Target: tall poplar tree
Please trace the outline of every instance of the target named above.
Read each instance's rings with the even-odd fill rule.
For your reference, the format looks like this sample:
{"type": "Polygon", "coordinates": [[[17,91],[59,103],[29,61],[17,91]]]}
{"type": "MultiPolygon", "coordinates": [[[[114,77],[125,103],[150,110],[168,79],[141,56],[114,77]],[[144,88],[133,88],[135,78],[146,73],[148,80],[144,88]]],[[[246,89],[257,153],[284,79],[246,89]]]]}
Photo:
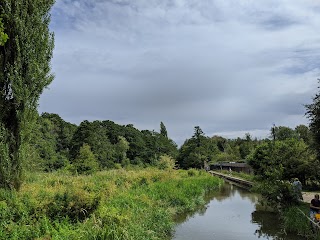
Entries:
{"type": "Polygon", "coordinates": [[[23,158],[24,148],[28,140],[28,136],[37,111],[38,101],[43,89],[50,84],[54,77],[50,72],[50,65],[54,44],[54,35],[49,31],[50,15],[50,10],[55,0],[0,0],[0,15],[2,19],[4,31],[8,36],[7,41],[0,48],[0,187],[15,189],[19,188],[22,180],[23,158]]]}
{"type": "Polygon", "coordinates": [[[163,122],[161,122],[160,125],[160,134],[165,137],[168,138],[168,136],[166,128],[163,122]]]}

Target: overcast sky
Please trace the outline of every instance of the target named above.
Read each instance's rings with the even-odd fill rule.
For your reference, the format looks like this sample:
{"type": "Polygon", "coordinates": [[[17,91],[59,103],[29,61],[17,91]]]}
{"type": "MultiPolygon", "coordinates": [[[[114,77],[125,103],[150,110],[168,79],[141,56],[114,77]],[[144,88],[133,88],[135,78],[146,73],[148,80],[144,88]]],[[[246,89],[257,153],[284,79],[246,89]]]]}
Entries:
{"type": "Polygon", "coordinates": [[[187,138],[191,137],[195,126],[200,126],[207,136],[220,135],[231,138],[243,137],[247,131],[254,137],[262,138],[268,136],[272,125],[294,127],[300,124],[307,124],[304,105],[312,102],[312,98],[317,90],[320,68],[320,1],[314,0],[124,0],[56,0],[52,13],[51,30],[55,32],[55,48],[52,63],[52,70],[56,76],[49,88],[45,90],[40,100],[39,112],[57,113],[66,121],[78,124],[84,120],[111,120],[119,124],[132,124],[140,130],[145,129],[159,131],[160,122],[163,121],[171,138],[180,145],[187,138]]]}

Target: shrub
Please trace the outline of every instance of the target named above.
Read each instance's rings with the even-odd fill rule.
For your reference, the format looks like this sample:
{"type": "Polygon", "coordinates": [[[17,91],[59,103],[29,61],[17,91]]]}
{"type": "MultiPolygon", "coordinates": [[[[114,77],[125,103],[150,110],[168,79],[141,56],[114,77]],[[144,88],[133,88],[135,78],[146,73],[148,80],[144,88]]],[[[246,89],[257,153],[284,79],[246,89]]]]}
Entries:
{"type": "Polygon", "coordinates": [[[162,170],[170,169],[174,169],[175,167],[175,161],[171,156],[167,155],[162,155],[160,158],[160,159],[157,164],[158,168],[162,170]]]}
{"type": "Polygon", "coordinates": [[[77,172],[81,174],[83,173],[88,174],[90,174],[98,170],[99,165],[94,155],[91,150],[90,146],[86,144],[82,144],[84,145],[80,148],[79,155],[74,159],[73,164],[77,172]]]}

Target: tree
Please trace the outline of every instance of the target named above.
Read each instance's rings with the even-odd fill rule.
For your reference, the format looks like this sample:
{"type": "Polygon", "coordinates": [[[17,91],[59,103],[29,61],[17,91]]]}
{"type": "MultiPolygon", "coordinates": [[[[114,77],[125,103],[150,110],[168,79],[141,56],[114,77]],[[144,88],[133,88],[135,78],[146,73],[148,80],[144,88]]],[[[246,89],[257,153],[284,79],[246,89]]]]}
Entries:
{"type": "Polygon", "coordinates": [[[301,139],[308,145],[312,144],[311,143],[311,133],[308,127],[304,125],[300,124],[302,125],[298,125],[295,129],[297,135],[299,139],[301,139]]]}
{"type": "Polygon", "coordinates": [[[123,163],[122,162],[127,160],[127,152],[129,149],[129,144],[125,137],[121,136],[118,137],[119,140],[115,147],[116,149],[116,153],[117,157],[116,161],[119,163],[123,163]]]}
{"type": "Polygon", "coordinates": [[[90,122],[86,120],[80,123],[80,125],[75,132],[71,141],[70,152],[70,156],[73,160],[79,153],[80,149],[84,143],[91,146],[92,151],[100,164],[102,168],[114,166],[115,156],[115,148],[110,142],[107,135],[107,129],[103,127],[102,122],[98,121],[90,122]]]}
{"type": "MultiPolygon", "coordinates": [[[[320,159],[320,92],[318,92],[313,98],[313,103],[309,104],[310,105],[305,105],[307,111],[306,114],[310,122],[309,125],[310,130],[312,134],[313,143],[312,141],[312,143],[313,147],[317,153],[317,158],[320,159]]],[[[319,84],[320,83],[320,79],[318,79],[319,84]]],[[[319,85],[317,89],[320,89],[319,85]]]]}
{"type": "Polygon", "coordinates": [[[167,138],[168,136],[166,128],[163,122],[161,122],[160,125],[160,134],[165,137],[167,138]]]}
{"type": "Polygon", "coordinates": [[[298,139],[297,133],[292,129],[288,127],[282,126],[276,127],[278,126],[273,126],[271,129],[271,134],[273,135],[273,139],[278,140],[282,140],[291,139],[293,138],[298,139]]]}
{"type": "Polygon", "coordinates": [[[318,161],[315,161],[314,157],[303,140],[291,139],[287,139],[282,141],[268,142],[262,144],[255,149],[250,159],[249,158],[249,163],[253,169],[255,174],[259,176],[263,179],[274,178],[274,173],[278,171],[277,180],[290,180],[293,178],[298,177],[305,185],[307,179],[313,179],[317,177],[320,169],[318,161]]]}
{"type": "Polygon", "coordinates": [[[49,12],[55,0],[38,1],[14,0],[2,0],[0,3],[0,14],[5,31],[8,36],[6,43],[0,47],[0,125],[1,137],[0,141],[3,154],[0,155],[0,187],[19,189],[22,182],[23,158],[23,151],[28,141],[28,137],[31,130],[32,124],[36,119],[36,112],[39,98],[44,88],[50,84],[54,77],[50,72],[50,62],[54,45],[53,33],[49,31],[50,16],[49,12]]]}
{"type": "Polygon", "coordinates": [[[66,155],[66,157],[70,157],[68,153],[69,151],[72,138],[77,128],[77,126],[68,122],[64,121],[58,114],[54,114],[46,113],[46,112],[41,114],[40,120],[45,121],[45,120],[49,120],[52,124],[53,125],[52,134],[56,135],[56,147],[57,151],[61,153],[66,155]]]}
{"type": "Polygon", "coordinates": [[[218,147],[216,146],[216,142],[212,139],[204,136],[203,132],[199,126],[194,127],[194,134],[191,138],[186,140],[179,150],[179,156],[177,157],[177,161],[181,168],[186,168],[184,169],[193,168],[203,168],[206,164],[210,162],[214,162],[216,156],[219,151],[218,147]]]}
{"type": "Polygon", "coordinates": [[[78,173],[81,174],[85,173],[86,174],[90,174],[98,170],[99,166],[99,165],[94,155],[91,150],[90,146],[87,144],[83,144],[83,145],[80,149],[78,156],[73,160],[73,165],[78,173]]]}
{"type": "Polygon", "coordinates": [[[295,194],[289,181],[293,178],[298,177],[305,187],[307,179],[312,180],[318,178],[319,166],[319,162],[315,160],[313,155],[308,150],[308,148],[304,141],[292,138],[281,141],[267,142],[262,144],[257,147],[249,159],[249,163],[253,169],[257,179],[259,180],[256,188],[264,197],[268,199],[268,202],[275,204],[281,203],[283,205],[293,204],[297,199],[295,199],[295,194]]]}
{"type": "Polygon", "coordinates": [[[64,122],[57,114],[53,114],[43,113],[38,119],[36,126],[33,131],[31,141],[31,146],[38,150],[38,153],[42,160],[42,168],[47,171],[57,170],[57,169],[65,167],[68,164],[70,140],[76,127],[76,126],[70,123],[64,122]]]}
{"type": "Polygon", "coordinates": [[[201,143],[201,139],[205,138],[204,135],[203,131],[202,130],[199,126],[195,126],[194,129],[194,135],[191,137],[194,138],[196,140],[197,146],[198,147],[200,147],[201,143]]]}

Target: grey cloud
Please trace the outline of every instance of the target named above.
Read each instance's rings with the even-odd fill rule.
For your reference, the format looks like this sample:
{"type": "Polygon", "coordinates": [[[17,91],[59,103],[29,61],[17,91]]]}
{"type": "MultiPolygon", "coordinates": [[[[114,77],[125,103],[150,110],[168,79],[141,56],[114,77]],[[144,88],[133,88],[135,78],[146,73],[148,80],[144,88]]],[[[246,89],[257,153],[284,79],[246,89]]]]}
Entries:
{"type": "Polygon", "coordinates": [[[102,0],[91,1],[79,0],[58,0],[52,11],[52,22],[51,27],[55,32],[56,45],[53,61],[53,67],[56,77],[49,90],[45,91],[40,102],[40,111],[56,112],[68,121],[79,123],[83,120],[108,119],[124,124],[132,123],[141,129],[158,129],[160,121],[164,121],[173,139],[180,143],[186,138],[192,135],[194,126],[199,125],[207,134],[224,133],[229,136],[246,131],[261,134],[268,131],[273,122],[291,126],[305,122],[303,104],[308,103],[316,89],[316,80],[319,75],[319,35],[316,30],[320,17],[314,9],[319,5],[309,0],[302,3],[285,0],[277,1],[255,1],[217,0],[213,1],[181,0],[172,1],[152,0],[148,1],[102,0]]]}

